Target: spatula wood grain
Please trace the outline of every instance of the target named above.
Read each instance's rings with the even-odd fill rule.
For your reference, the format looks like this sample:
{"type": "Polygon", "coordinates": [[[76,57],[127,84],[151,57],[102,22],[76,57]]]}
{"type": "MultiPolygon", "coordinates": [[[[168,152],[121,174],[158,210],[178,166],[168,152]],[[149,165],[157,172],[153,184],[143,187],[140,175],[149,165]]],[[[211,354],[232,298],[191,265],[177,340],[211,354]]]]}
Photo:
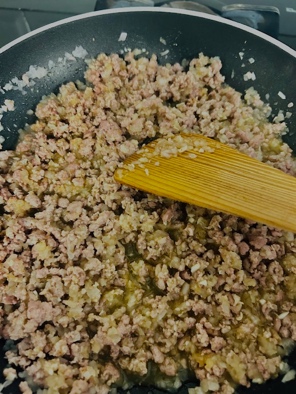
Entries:
{"type": "Polygon", "coordinates": [[[296,178],[286,174],[223,144],[208,138],[194,134],[183,134],[182,138],[189,147],[184,152],[179,146],[177,155],[167,158],[161,155],[170,155],[160,149],[159,139],[147,145],[126,160],[123,168],[119,168],[115,173],[115,179],[119,182],[150,193],[207,208],[232,214],[296,233],[296,178]],[[195,147],[193,142],[198,140],[201,144],[197,143],[195,147]]]}

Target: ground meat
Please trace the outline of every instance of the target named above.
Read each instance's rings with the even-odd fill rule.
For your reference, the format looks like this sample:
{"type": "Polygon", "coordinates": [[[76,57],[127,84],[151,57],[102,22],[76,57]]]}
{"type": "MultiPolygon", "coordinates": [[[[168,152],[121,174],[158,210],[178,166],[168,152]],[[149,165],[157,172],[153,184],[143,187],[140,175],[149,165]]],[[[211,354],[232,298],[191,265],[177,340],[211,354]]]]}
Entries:
{"type": "Polygon", "coordinates": [[[27,314],[28,319],[34,320],[39,325],[43,323],[44,321],[48,320],[52,320],[53,316],[52,307],[51,303],[46,302],[34,301],[30,301],[28,305],[27,314]]]}
{"type": "Polygon", "coordinates": [[[29,386],[27,382],[21,382],[19,385],[20,391],[24,394],[31,394],[33,393],[29,386]]]}
{"type": "MultiPolygon", "coordinates": [[[[59,93],[44,97],[36,109],[37,120],[22,135],[15,152],[0,152],[0,202],[3,213],[0,218],[0,312],[0,333],[4,338],[18,341],[16,346],[6,353],[9,363],[21,368],[42,390],[73,394],[92,393],[108,394],[114,386],[130,386],[135,382],[126,380],[133,375],[138,383],[144,380],[164,388],[178,387],[184,370],[189,369],[200,381],[194,392],[231,394],[238,383],[247,387],[253,382],[262,382],[280,373],[279,349],[288,341],[296,339],[295,275],[296,271],[296,240],[293,234],[237,217],[165,199],[123,186],[113,180],[115,168],[151,138],[174,135],[185,129],[217,139],[255,158],[295,176],[296,162],[290,149],[278,136],[286,130],[284,123],[273,124],[268,121],[270,109],[251,88],[242,95],[224,83],[220,59],[200,55],[184,69],[180,64],[160,66],[155,56],[137,58],[131,52],[123,59],[116,55],[102,54],[90,62],[85,75],[86,85],[71,82],[61,87],[59,93]]],[[[24,381],[20,387],[25,394],[32,391],[24,381]]]]}
{"type": "Polygon", "coordinates": [[[225,345],[226,347],[226,342],[224,338],[216,336],[210,341],[211,347],[211,349],[215,352],[220,351],[225,345]]]}

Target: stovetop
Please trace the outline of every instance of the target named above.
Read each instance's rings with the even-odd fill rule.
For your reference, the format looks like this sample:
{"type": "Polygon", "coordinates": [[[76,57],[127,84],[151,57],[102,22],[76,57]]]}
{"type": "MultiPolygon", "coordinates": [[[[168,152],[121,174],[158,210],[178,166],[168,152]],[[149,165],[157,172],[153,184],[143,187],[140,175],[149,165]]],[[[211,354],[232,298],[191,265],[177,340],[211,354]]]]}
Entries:
{"type": "Polygon", "coordinates": [[[217,14],[227,18],[243,23],[261,30],[285,43],[296,50],[296,0],[245,0],[241,1],[229,0],[137,0],[23,0],[0,0],[0,47],[18,37],[39,27],[68,17],[95,10],[99,10],[113,8],[145,6],[183,8],[217,14]],[[262,20],[262,15],[264,20],[261,24],[257,24],[258,18],[262,20]],[[263,9],[258,10],[258,5],[266,7],[263,9]]]}

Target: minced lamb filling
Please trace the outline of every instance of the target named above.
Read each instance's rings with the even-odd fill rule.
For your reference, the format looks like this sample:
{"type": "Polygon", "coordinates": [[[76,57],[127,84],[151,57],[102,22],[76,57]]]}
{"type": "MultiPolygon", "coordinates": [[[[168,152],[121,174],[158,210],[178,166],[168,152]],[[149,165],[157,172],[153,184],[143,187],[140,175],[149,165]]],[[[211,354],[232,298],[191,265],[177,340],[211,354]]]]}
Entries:
{"type": "Polygon", "coordinates": [[[131,156],[128,161],[119,164],[119,168],[114,175],[115,180],[123,180],[124,176],[124,171],[133,172],[136,167],[144,168],[144,172],[149,176],[149,170],[146,166],[149,164],[153,163],[153,165],[159,166],[160,162],[154,159],[176,157],[182,153],[187,158],[195,159],[199,155],[206,152],[208,153],[212,153],[216,150],[208,144],[209,139],[206,139],[196,138],[197,134],[182,134],[170,135],[170,134],[163,138],[158,139],[149,144],[149,147],[145,145],[142,149],[138,151],[136,155],[131,156]]]}
{"type": "MultiPolygon", "coordinates": [[[[0,202],[3,213],[0,217],[0,285],[0,332],[3,337],[16,342],[16,347],[6,352],[11,368],[6,370],[6,376],[14,376],[14,366],[20,366],[45,393],[108,394],[112,387],[130,387],[152,375],[154,384],[168,389],[179,387],[189,373],[200,381],[191,393],[233,393],[237,385],[249,386],[251,381],[261,383],[288,370],[282,359],[296,339],[295,275],[296,271],[296,242],[294,234],[243,219],[143,193],[115,182],[112,175],[120,163],[151,138],[174,135],[187,130],[214,138],[292,175],[296,175],[296,162],[289,147],[278,138],[285,130],[285,123],[270,123],[267,119],[270,109],[251,88],[243,96],[224,83],[220,60],[202,55],[191,61],[187,71],[179,64],[160,66],[156,57],[137,59],[130,53],[123,59],[116,55],[101,55],[90,63],[85,75],[87,84],[69,83],[61,87],[58,96],[52,94],[41,101],[36,110],[37,120],[22,137],[15,151],[0,152],[0,202]]],[[[27,381],[19,386],[24,393],[31,392],[27,381]]]]}

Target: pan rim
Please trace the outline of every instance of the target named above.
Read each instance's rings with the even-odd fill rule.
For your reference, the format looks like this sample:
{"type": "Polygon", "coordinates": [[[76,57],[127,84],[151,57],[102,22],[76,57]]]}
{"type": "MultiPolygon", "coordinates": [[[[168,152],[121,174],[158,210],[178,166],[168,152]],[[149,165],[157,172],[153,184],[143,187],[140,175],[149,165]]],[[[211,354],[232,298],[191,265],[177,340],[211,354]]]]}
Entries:
{"type": "Polygon", "coordinates": [[[195,11],[171,8],[151,7],[127,7],[125,8],[109,9],[89,12],[70,17],[48,24],[23,35],[0,48],[0,55],[17,44],[18,44],[47,30],[49,30],[58,26],[70,23],[79,20],[90,18],[95,16],[113,14],[128,13],[147,12],[166,13],[186,15],[211,20],[243,30],[269,42],[291,55],[292,57],[296,58],[296,51],[287,45],[276,39],[264,33],[240,23],[228,20],[217,15],[213,15],[195,11]]]}

